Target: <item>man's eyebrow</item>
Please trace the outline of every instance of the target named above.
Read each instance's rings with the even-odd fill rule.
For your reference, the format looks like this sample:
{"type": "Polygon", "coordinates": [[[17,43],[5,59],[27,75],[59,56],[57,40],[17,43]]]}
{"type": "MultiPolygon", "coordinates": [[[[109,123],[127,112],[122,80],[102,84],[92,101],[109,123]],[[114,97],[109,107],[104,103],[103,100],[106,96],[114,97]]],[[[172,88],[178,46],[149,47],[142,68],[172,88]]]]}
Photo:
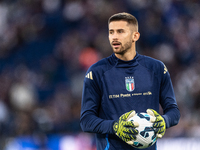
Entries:
{"type": "Polygon", "coordinates": [[[122,28],[118,29],[109,29],[109,31],[111,31],[118,30],[116,31],[122,30],[126,30],[122,28]]]}

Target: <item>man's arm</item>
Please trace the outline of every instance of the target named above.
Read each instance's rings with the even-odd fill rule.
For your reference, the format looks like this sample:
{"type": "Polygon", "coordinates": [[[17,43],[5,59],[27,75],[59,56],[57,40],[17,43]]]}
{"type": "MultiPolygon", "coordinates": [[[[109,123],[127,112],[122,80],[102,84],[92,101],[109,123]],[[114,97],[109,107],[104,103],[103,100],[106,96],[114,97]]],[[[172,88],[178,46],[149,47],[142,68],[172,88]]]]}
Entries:
{"type": "Polygon", "coordinates": [[[90,132],[104,134],[110,133],[108,134],[114,134],[113,127],[114,121],[116,120],[105,120],[98,117],[98,114],[99,108],[101,104],[101,95],[100,82],[92,71],[88,71],[84,80],[83,90],[82,97],[81,111],[80,124],[83,131],[88,132],[90,132]],[[87,78],[88,72],[92,77],[87,78]]]}
{"type": "Polygon", "coordinates": [[[173,87],[171,80],[170,75],[165,65],[163,65],[163,69],[161,82],[160,97],[160,103],[163,109],[164,115],[162,116],[165,120],[166,124],[166,128],[168,128],[170,127],[178,124],[180,117],[180,112],[178,108],[174,92],[173,87]]]}

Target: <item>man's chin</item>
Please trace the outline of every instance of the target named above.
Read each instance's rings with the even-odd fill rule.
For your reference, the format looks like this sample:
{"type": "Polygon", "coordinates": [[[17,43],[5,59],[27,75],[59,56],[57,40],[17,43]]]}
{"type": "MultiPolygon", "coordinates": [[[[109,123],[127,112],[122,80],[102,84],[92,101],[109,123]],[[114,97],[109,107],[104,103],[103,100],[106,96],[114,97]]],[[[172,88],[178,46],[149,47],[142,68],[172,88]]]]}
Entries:
{"type": "Polygon", "coordinates": [[[113,51],[115,54],[122,55],[126,52],[119,49],[118,50],[114,49],[113,50],[113,51]]]}
{"type": "Polygon", "coordinates": [[[116,53],[121,53],[121,49],[117,48],[113,48],[113,52],[116,53]]]}
{"type": "Polygon", "coordinates": [[[123,51],[120,49],[113,49],[113,52],[116,54],[123,54],[123,51]]]}

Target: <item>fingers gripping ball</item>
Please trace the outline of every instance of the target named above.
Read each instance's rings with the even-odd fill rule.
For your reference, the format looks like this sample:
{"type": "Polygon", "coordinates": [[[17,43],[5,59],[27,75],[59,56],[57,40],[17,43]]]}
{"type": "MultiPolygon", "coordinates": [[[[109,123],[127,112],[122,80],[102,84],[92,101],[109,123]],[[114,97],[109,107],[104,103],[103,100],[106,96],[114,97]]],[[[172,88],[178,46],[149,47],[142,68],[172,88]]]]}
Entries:
{"type": "Polygon", "coordinates": [[[138,133],[138,131],[134,128],[138,126],[138,123],[130,121],[125,121],[129,118],[135,115],[136,114],[134,110],[131,111],[126,113],[121,116],[118,121],[114,123],[113,128],[114,131],[117,136],[124,141],[127,142],[131,140],[136,138],[135,134],[136,136],[138,133]]]}
{"type": "Polygon", "coordinates": [[[153,119],[154,117],[146,113],[142,112],[138,113],[128,120],[132,121],[137,122],[139,123],[139,127],[136,128],[138,131],[139,132],[137,136],[136,134],[136,139],[134,140],[128,141],[127,143],[132,146],[138,149],[142,149],[147,148],[153,145],[154,145],[157,140],[157,137],[155,129],[153,126],[153,123],[151,121],[152,117],[153,119]]]}
{"type": "Polygon", "coordinates": [[[152,109],[147,109],[147,113],[152,116],[153,116],[155,117],[151,120],[154,124],[153,125],[154,128],[156,128],[157,136],[158,138],[162,138],[164,136],[166,129],[166,124],[164,118],[158,113],[154,110],[152,109]]]}

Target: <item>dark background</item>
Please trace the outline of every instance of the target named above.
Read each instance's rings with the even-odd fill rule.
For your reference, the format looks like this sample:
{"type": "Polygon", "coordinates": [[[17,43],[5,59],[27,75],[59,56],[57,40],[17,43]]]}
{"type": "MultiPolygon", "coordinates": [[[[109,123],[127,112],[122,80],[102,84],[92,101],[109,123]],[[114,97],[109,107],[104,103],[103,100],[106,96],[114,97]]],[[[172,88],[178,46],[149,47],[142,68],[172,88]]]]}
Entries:
{"type": "Polygon", "coordinates": [[[196,0],[157,0],[153,1],[149,0],[84,0],[0,0],[0,141],[1,149],[10,150],[14,147],[14,150],[22,149],[28,145],[34,150],[52,149],[56,150],[60,144],[60,137],[66,136],[70,139],[78,138],[80,141],[84,140],[92,141],[87,145],[92,145],[91,149],[95,149],[94,146],[93,136],[82,133],[79,124],[83,79],[89,66],[104,57],[108,56],[113,53],[108,40],[108,26],[107,21],[109,17],[115,13],[122,12],[127,12],[133,14],[138,20],[141,37],[137,43],[137,51],[141,54],[147,55],[160,60],[164,62],[170,73],[181,114],[180,124],[168,130],[163,138],[196,137],[200,137],[200,24],[200,1],[196,0]]]}

